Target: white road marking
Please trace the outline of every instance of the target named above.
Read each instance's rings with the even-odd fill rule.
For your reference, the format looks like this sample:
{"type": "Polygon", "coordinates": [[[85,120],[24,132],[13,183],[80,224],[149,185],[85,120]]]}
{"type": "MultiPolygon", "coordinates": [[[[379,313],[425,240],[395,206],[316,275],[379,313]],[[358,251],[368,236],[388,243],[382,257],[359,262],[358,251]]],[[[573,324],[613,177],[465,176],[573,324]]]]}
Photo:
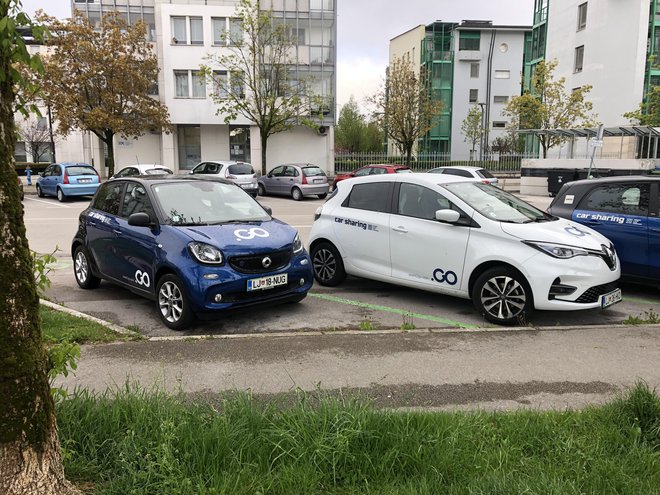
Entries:
{"type": "Polygon", "coordinates": [[[46,201],[41,199],[34,198],[30,198],[26,196],[24,200],[34,201],[46,204],[53,206],[56,206],[66,208],[71,208],[71,206],[64,205],[59,203],[55,203],[50,201],[46,201]]]}

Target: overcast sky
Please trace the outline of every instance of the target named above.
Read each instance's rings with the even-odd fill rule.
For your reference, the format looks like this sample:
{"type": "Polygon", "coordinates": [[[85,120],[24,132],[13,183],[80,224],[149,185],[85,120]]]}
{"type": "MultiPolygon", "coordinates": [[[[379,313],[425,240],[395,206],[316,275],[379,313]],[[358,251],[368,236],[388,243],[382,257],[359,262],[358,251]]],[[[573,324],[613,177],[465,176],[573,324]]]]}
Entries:
{"type": "MultiPolygon", "coordinates": [[[[389,40],[421,24],[427,25],[437,20],[456,22],[468,19],[491,20],[498,25],[531,25],[534,0],[336,0],[338,5],[337,34],[338,53],[337,76],[337,98],[339,106],[345,104],[352,94],[360,104],[365,96],[373,94],[382,82],[388,59],[389,40]]],[[[52,16],[70,17],[70,0],[23,0],[23,6],[30,15],[40,7],[52,16]]]]}

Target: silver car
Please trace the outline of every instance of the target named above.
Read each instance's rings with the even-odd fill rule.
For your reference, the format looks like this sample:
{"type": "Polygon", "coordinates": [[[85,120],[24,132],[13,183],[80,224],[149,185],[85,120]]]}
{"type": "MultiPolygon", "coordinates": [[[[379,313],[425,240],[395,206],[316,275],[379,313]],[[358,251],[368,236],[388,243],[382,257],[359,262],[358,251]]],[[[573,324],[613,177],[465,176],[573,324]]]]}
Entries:
{"type": "Polygon", "coordinates": [[[251,195],[256,198],[258,189],[257,178],[254,170],[250,163],[232,161],[202,161],[192,169],[191,174],[211,175],[223,178],[233,182],[238,185],[251,195]]]}
{"type": "Polygon", "coordinates": [[[309,196],[318,196],[318,198],[323,199],[327,196],[329,189],[328,178],[324,171],[318,166],[311,164],[285,164],[276,167],[270,171],[267,175],[263,176],[258,179],[258,190],[260,195],[274,194],[291,196],[294,200],[298,201],[309,196]]]}

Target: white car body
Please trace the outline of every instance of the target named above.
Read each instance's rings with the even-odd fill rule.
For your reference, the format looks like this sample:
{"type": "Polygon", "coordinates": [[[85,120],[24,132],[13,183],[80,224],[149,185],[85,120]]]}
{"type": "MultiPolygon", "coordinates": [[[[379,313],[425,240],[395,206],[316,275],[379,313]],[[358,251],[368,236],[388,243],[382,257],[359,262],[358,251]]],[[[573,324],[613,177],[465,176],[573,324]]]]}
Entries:
{"type": "MultiPolygon", "coordinates": [[[[475,300],[475,284],[480,285],[480,275],[505,270],[496,280],[503,283],[509,278],[517,280],[520,286],[531,290],[531,300],[525,310],[572,310],[604,307],[620,299],[620,290],[615,287],[620,275],[619,261],[610,241],[595,231],[574,222],[550,216],[497,188],[472,180],[441,174],[389,174],[354,179],[340,182],[336,193],[317,211],[310,235],[310,251],[317,281],[323,285],[338,285],[323,269],[324,256],[332,254],[332,245],[341,257],[337,266],[347,274],[475,300]],[[513,198],[537,220],[522,224],[495,220],[510,215],[519,222],[526,217],[518,218],[519,211],[496,198],[513,198]],[[414,210],[412,192],[437,201],[427,208],[435,218],[421,218],[414,210]],[[373,201],[360,201],[369,197],[365,192],[352,192],[355,187],[372,183],[373,201]],[[389,197],[383,211],[372,211],[383,197],[389,197]],[[544,248],[562,256],[580,252],[572,257],[556,257],[544,248]]],[[[522,320],[521,315],[483,314],[490,321],[507,324],[522,320]]],[[[485,306],[474,303],[482,311],[489,302],[482,297],[485,306]]]]}
{"type": "Polygon", "coordinates": [[[249,163],[230,160],[206,160],[198,164],[192,169],[190,173],[216,177],[220,177],[235,183],[254,197],[257,197],[258,185],[258,180],[255,171],[249,163]]]}
{"type": "Polygon", "coordinates": [[[451,175],[467,178],[473,178],[488,184],[497,185],[499,180],[488,171],[482,167],[472,166],[442,166],[444,167],[439,167],[429,170],[428,173],[433,173],[451,175]]]}
{"type": "Polygon", "coordinates": [[[117,178],[129,176],[146,175],[173,174],[172,170],[160,164],[132,164],[124,166],[114,174],[111,178],[117,178]]]}

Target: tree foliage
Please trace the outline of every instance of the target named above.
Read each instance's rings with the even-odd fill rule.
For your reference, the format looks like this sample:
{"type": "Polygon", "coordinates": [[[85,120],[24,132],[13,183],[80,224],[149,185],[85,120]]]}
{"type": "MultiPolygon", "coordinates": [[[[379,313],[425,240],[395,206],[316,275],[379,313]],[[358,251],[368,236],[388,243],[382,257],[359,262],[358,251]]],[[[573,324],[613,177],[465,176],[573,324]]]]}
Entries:
{"type": "Polygon", "coordinates": [[[337,151],[360,152],[377,152],[382,150],[384,138],[383,132],[376,120],[372,120],[368,121],[360,111],[359,107],[352,95],[347,103],[343,106],[340,111],[337,125],[335,129],[335,148],[337,151]]]}
{"type": "Polygon", "coordinates": [[[33,271],[32,256],[28,246],[15,168],[14,151],[17,133],[14,112],[20,110],[27,113],[28,106],[24,95],[34,94],[36,88],[23,77],[21,67],[28,67],[36,73],[41,66],[40,57],[29,55],[24,38],[25,32],[39,38],[44,30],[33,24],[21,9],[20,0],[0,0],[0,230],[2,234],[0,244],[0,292],[3,296],[0,300],[0,395],[2,403],[0,410],[0,493],[9,495],[26,494],[71,494],[77,492],[64,478],[60,447],[57,432],[53,398],[50,393],[48,378],[48,357],[43,345],[39,312],[39,300],[33,271]]]}
{"type": "Polygon", "coordinates": [[[478,142],[481,146],[481,141],[484,135],[483,111],[478,104],[476,104],[471,106],[466,117],[461,124],[461,131],[464,136],[464,141],[470,143],[471,147],[471,159],[478,142]]]}
{"type": "Polygon", "coordinates": [[[437,117],[442,109],[442,102],[432,99],[424,71],[418,76],[409,60],[405,59],[396,59],[387,70],[385,85],[371,99],[383,121],[383,127],[389,139],[393,140],[398,149],[406,156],[406,163],[410,166],[413,149],[419,138],[431,130],[437,117]]]}
{"type": "Polygon", "coordinates": [[[324,109],[321,99],[311,91],[309,80],[297,79],[289,69],[295,62],[295,39],[292,32],[288,30],[285,24],[274,19],[270,10],[261,10],[258,1],[240,0],[235,17],[241,21],[242,33],[228,32],[223,36],[228,48],[207,57],[207,63],[201,66],[200,70],[213,85],[212,99],[217,106],[217,114],[223,116],[226,124],[233,122],[240,114],[259,128],[261,145],[261,169],[264,175],[267,171],[267,139],[274,134],[289,130],[299,124],[317,127],[313,122],[312,113],[322,113],[324,109]]]}
{"type": "MultiPolygon", "coordinates": [[[[595,116],[592,112],[592,103],[585,98],[593,86],[585,85],[575,89],[569,95],[565,86],[565,78],[554,79],[553,73],[557,65],[557,61],[541,61],[536,67],[531,79],[531,89],[523,94],[512,98],[507,105],[503,113],[511,117],[517,124],[519,129],[532,129],[547,130],[582,127],[592,127],[596,125],[595,116]]],[[[568,138],[558,135],[538,134],[543,153],[543,158],[547,158],[547,150],[564,142],[568,138]]]]}
{"type": "Polygon", "coordinates": [[[624,117],[639,125],[658,127],[660,127],[660,86],[652,86],[646,97],[635,111],[628,112],[624,114],[624,117]]]}
{"type": "Polygon", "coordinates": [[[130,26],[117,13],[111,12],[103,16],[100,30],[96,30],[82,13],[74,11],[74,16],[66,22],[46,16],[40,19],[48,24],[52,35],[47,39],[51,50],[44,62],[46,75],[41,79],[46,101],[51,105],[58,132],[66,136],[74,129],[90,131],[106,144],[108,152],[105,164],[109,175],[114,175],[114,137],[137,138],[150,130],[171,131],[167,107],[148,94],[149,87],[158,80],[158,70],[157,57],[153,47],[146,39],[146,25],[140,22],[130,26]]]}

